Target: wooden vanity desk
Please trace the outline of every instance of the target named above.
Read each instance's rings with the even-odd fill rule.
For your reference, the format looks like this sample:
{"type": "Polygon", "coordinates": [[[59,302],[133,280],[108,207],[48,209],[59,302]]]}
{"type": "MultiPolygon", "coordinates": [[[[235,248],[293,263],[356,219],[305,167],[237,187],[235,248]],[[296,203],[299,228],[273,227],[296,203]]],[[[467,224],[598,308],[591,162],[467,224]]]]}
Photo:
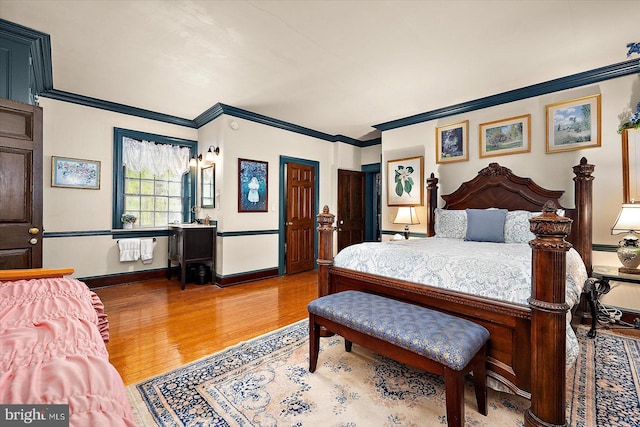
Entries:
{"type": "Polygon", "coordinates": [[[167,278],[171,278],[171,266],[172,262],[178,263],[180,268],[181,290],[185,289],[187,270],[187,265],[194,263],[209,264],[211,272],[211,283],[214,284],[216,275],[216,239],[217,225],[215,222],[209,225],[197,224],[169,224],[168,229],[168,261],[167,278]]]}

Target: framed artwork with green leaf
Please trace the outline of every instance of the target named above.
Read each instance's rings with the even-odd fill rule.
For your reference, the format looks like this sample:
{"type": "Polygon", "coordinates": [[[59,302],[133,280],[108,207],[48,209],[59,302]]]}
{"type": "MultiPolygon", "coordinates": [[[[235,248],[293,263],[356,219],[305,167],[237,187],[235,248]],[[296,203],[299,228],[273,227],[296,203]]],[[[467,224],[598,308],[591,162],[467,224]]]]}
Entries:
{"type": "Polygon", "coordinates": [[[387,161],[387,186],[388,206],[419,206],[423,204],[423,189],[424,171],[423,164],[424,160],[423,156],[387,161]]]}

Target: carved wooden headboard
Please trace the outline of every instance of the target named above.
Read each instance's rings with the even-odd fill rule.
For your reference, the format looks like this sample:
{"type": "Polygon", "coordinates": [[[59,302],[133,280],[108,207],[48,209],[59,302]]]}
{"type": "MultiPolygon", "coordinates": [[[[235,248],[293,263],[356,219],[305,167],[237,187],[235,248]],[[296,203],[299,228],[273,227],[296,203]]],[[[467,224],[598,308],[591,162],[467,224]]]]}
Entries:
{"type": "MultiPolygon", "coordinates": [[[[515,175],[511,170],[496,163],[490,163],[488,167],[482,169],[472,180],[464,182],[453,193],[441,196],[445,202],[444,209],[473,209],[499,208],[514,210],[541,211],[547,201],[552,201],[558,209],[565,209],[565,215],[573,220],[571,231],[567,239],[581,255],[589,273],[591,272],[592,228],[592,186],[594,165],[589,165],[583,156],[579,165],[573,167],[575,186],[575,207],[563,207],[559,200],[565,191],[546,189],[538,185],[531,179],[515,175]]],[[[429,207],[427,215],[427,234],[431,236],[435,235],[434,223],[437,204],[437,178],[432,174],[427,180],[427,198],[429,207]]]]}

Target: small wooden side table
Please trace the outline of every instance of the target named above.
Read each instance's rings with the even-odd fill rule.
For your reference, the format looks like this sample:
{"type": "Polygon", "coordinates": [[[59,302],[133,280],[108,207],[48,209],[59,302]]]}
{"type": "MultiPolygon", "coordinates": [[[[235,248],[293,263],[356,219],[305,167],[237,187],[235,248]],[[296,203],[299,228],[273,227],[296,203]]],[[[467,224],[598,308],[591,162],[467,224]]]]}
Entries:
{"type": "Polygon", "coordinates": [[[607,294],[610,290],[610,281],[633,283],[640,284],[640,274],[628,274],[619,272],[618,267],[604,266],[594,266],[593,270],[592,277],[587,280],[582,292],[587,294],[587,299],[590,306],[592,319],[592,324],[587,336],[593,339],[596,335],[596,324],[597,320],[596,311],[596,305],[601,295],[607,294]]]}

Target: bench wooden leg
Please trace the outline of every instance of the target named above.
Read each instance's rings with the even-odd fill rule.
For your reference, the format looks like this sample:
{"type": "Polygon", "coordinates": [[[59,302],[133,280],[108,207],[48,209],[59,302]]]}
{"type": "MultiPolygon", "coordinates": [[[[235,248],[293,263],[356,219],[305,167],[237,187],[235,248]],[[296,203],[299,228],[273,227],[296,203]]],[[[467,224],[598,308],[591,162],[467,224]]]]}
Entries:
{"type": "Polygon", "coordinates": [[[473,378],[478,410],[483,415],[487,416],[487,408],[486,361],[486,343],[478,352],[474,358],[476,363],[473,366],[473,378]]]}
{"type": "Polygon", "coordinates": [[[347,352],[351,352],[352,348],[352,342],[346,339],[345,340],[345,351],[347,352]]]}
{"type": "Polygon", "coordinates": [[[315,321],[315,316],[310,314],[309,319],[309,372],[313,373],[316,369],[318,357],[319,350],[320,332],[320,326],[315,321]]]}
{"type": "Polygon", "coordinates": [[[464,426],[464,374],[460,371],[455,371],[445,366],[444,370],[445,388],[447,423],[449,427],[460,427],[464,426]]]}

